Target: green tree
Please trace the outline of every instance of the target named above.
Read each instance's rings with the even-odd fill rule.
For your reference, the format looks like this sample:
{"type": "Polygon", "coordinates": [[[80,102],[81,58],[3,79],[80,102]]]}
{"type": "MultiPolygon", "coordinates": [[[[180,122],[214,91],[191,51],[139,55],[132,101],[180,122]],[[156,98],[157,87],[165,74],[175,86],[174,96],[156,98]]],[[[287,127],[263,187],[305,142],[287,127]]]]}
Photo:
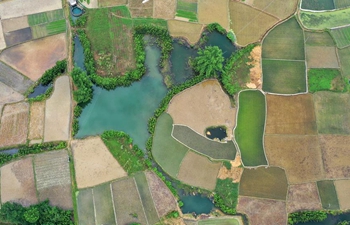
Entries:
{"type": "Polygon", "coordinates": [[[38,209],[35,207],[31,207],[27,209],[23,215],[26,221],[33,224],[37,222],[38,221],[40,217],[40,213],[38,209]]]}
{"type": "Polygon", "coordinates": [[[223,66],[224,58],[222,54],[222,50],[216,46],[208,46],[203,49],[198,50],[198,56],[193,60],[192,65],[195,71],[201,75],[206,75],[204,76],[208,78],[210,77],[217,76],[219,72],[220,73],[223,72],[223,66]]]}

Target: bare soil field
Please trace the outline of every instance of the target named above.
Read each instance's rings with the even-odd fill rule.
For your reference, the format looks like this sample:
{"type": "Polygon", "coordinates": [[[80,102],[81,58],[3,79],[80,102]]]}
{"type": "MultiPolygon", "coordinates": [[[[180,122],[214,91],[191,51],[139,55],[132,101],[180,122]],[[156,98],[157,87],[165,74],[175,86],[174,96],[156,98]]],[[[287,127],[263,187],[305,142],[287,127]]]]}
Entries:
{"type": "Polygon", "coordinates": [[[27,90],[34,82],[30,80],[26,77],[22,75],[11,67],[0,61],[0,82],[4,83],[10,87],[14,90],[22,94],[24,94],[27,90]]]}
{"type": "Polygon", "coordinates": [[[4,83],[0,82],[0,117],[3,108],[5,104],[16,102],[18,102],[24,100],[24,96],[21,94],[15,91],[4,83]]]}
{"type": "Polygon", "coordinates": [[[257,42],[262,39],[263,35],[275,24],[278,22],[278,19],[270,15],[265,13],[245,4],[235,1],[230,1],[229,4],[230,13],[230,17],[232,22],[230,27],[234,32],[236,36],[238,44],[242,46],[247,45],[251,43],[257,42]]]}
{"type": "Polygon", "coordinates": [[[308,68],[339,68],[338,57],[337,58],[336,48],[334,47],[314,46],[307,46],[306,49],[306,56],[307,64],[308,68]]]}
{"type": "Polygon", "coordinates": [[[61,140],[68,140],[70,135],[70,121],[71,103],[72,99],[71,98],[70,82],[68,76],[62,76],[57,78],[54,84],[54,90],[50,98],[46,102],[45,109],[46,107],[45,114],[45,119],[44,140],[45,142],[61,140]]]}
{"type": "Polygon", "coordinates": [[[153,0],[150,0],[144,3],[141,3],[144,1],[136,0],[129,0],[128,2],[128,6],[132,17],[152,17],[153,15],[153,0]]]}
{"type": "Polygon", "coordinates": [[[297,7],[298,0],[292,0],[288,1],[280,0],[253,0],[253,6],[257,8],[275,16],[282,20],[293,14],[296,11],[297,7]]]}
{"type": "Polygon", "coordinates": [[[173,20],[168,20],[168,27],[170,35],[174,37],[182,37],[186,39],[191,45],[193,45],[199,41],[202,32],[203,26],[202,24],[186,22],[185,21],[173,20]]]}
{"type": "Polygon", "coordinates": [[[152,0],[154,1],[153,10],[153,16],[154,18],[169,19],[173,19],[175,15],[176,11],[176,1],[174,0],[152,0]]]}
{"type": "Polygon", "coordinates": [[[2,28],[4,33],[5,33],[21,29],[29,27],[27,16],[20,16],[22,17],[18,17],[9,19],[1,20],[2,28]]]}
{"type": "Polygon", "coordinates": [[[234,183],[236,183],[240,182],[241,176],[243,172],[243,168],[238,166],[242,165],[241,164],[241,157],[238,153],[235,159],[235,160],[230,161],[231,167],[231,168],[229,171],[223,164],[221,167],[218,174],[217,178],[223,180],[227,178],[231,178],[232,179],[234,183]]]}
{"type": "Polygon", "coordinates": [[[32,204],[36,204],[38,202],[35,184],[33,168],[32,159],[33,158],[29,157],[24,159],[19,160],[6,165],[1,168],[1,202],[4,203],[9,201],[18,203],[24,206],[28,206],[32,204]]]}
{"type": "Polygon", "coordinates": [[[306,183],[302,184],[290,185],[288,190],[287,205],[287,211],[288,213],[305,210],[318,210],[322,209],[322,205],[320,199],[316,183],[306,183]]]}
{"type": "Polygon", "coordinates": [[[71,189],[71,180],[69,162],[69,158],[68,154],[66,150],[59,150],[45,153],[34,156],[34,167],[36,178],[36,186],[39,193],[39,199],[42,200],[49,199],[51,204],[57,206],[67,209],[72,209],[73,207],[71,189]]]}
{"type": "Polygon", "coordinates": [[[32,140],[33,139],[42,139],[43,137],[44,128],[45,110],[45,101],[41,101],[43,102],[35,102],[31,103],[30,110],[30,117],[29,130],[28,139],[32,140]]]}
{"type": "Polygon", "coordinates": [[[60,34],[48,37],[18,45],[7,49],[2,52],[0,56],[0,59],[32,80],[35,81],[39,79],[47,69],[49,69],[53,67],[57,61],[61,60],[67,57],[66,33],[60,34]]]}
{"type": "Polygon", "coordinates": [[[100,137],[91,137],[86,139],[80,140],[73,140],[71,143],[72,150],[73,150],[74,164],[76,175],[77,187],[80,188],[90,187],[109,181],[126,176],[127,174],[115,159],[104,144],[100,137]]]}
{"type": "Polygon", "coordinates": [[[349,193],[350,187],[350,180],[337,180],[335,181],[334,181],[337,194],[339,202],[340,210],[349,210],[350,208],[350,197],[349,193]]]}
{"type": "Polygon", "coordinates": [[[2,114],[0,130],[0,147],[22,144],[26,143],[28,130],[29,110],[29,104],[25,102],[21,102],[12,104],[5,106],[2,114]]]}
{"type": "Polygon", "coordinates": [[[98,3],[99,7],[110,7],[115,6],[126,5],[128,1],[126,0],[99,0],[98,3]]]}
{"type": "Polygon", "coordinates": [[[291,96],[282,96],[266,94],[267,104],[267,116],[265,132],[267,134],[297,134],[302,135],[313,134],[317,134],[317,130],[315,112],[313,101],[313,97],[311,94],[307,94],[291,96]]]}
{"type": "Polygon", "coordinates": [[[229,5],[229,0],[198,0],[198,21],[203,24],[218,23],[224,28],[227,30],[231,29],[230,28],[229,11],[228,3],[229,5]]]}
{"type": "Polygon", "coordinates": [[[240,196],[238,199],[237,211],[245,214],[248,218],[249,224],[252,225],[270,224],[279,225],[285,225],[287,222],[286,204],[285,201],[269,200],[265,199],[261,199],[249,197],[240,196]]]}
{"type": "Polygon", "coordinates": [[[175,125],[176,124],[186,125],[200,134],[205,135],[205,128],[212,126],[218,126],[223,125],[227,127],[227,136],[230,141],[233,136],[232,131],[235,125],[236,109],[231,107],[230,99],[222,89],[218,81],[216,80],[206,80],[180,93],[173,98],[170,103],[167,111],[173,119],[175,125]]]}
{"type": "MultiPolygon", "coordinates": [[[[6,48],[6,44],[4,36],[3,29],[0,23],[0,50],[1,50],[5,48],[6,48]]],[[[1,23],[1,18],[0,21],[1,23]]]]}
{"type": "Polygon", "coordinates": [[[321,151],[318,140],[318,136],[310,135],[305,136],[297,135],[265,135],[265,150],[266,156],[269,162],[270,166],[277,166],[285,169],[288,181],[291,184],[305,183],[322,179],[324,175],[322,158],[321,151]]]}
{"type": "Polygon", "coordinates": [[[262,70],[261,66],[262,50],[261,46],[257,46],[255,47],[254,47],[250,54],[250,59],[251,57],[252,61],[250,64],[252,66],[250,69],[250,75],[249,73],[250,78],[250,82],[245,85],[249,88],[254,88],[261,89],[262,87],[262,70]]]}
{"type": "Polygon", "coordinates": [[[349,150],[350,142],[350,136],[340,135],[319,135],[320,146],[322,151],[322,155],[324,167],[326,178],[335,179],[350,178],[350,167],[349,163],[350,159],[350,154],[349,150]]]}
{"type": "Polygon", "coordinates": [[[207,158],[198,154],[189,151],[186,155],[182,161],[177,178],[183,182],[192,186],[200,187],[209,190],[214,190],[216,185],[216,179],[220,169],[222,163],[215,163],[211,161],[207,158]]]}
{"type": "Polygon", "coordinates": [[[164,183],[155,173],[151,171],[149,171],[145,172],[149,187],[154,203],[156,209],[160,218],[172,211],[177,210],[177,202],[174,196],[173,195],[164,183]]]}
{"type": "Polygon", "coordinates": [[[28,28],[25,28],[7,33],[4,34],[6,45],[8,47],[23,43],[29,41],[33,39],[32,31],[30,27],[26,27],[28,28]]]}

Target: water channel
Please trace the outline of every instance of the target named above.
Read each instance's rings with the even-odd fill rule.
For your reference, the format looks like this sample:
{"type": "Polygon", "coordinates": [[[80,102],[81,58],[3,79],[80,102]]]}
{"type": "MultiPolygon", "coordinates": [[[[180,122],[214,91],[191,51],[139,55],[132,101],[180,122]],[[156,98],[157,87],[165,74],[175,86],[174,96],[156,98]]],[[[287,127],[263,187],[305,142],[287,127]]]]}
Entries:
{"type": "Polygon", "coordinates": [[[340,222],[345,221],[349,221],[350,223],[350,212],[349,212],[338,215],[334,215],[336,216],[330,215],[328,215],[326,220],[325,220],[321,222],[313,222],[301,223],[295,224],[298,225],[336,225],[340,222]]]}

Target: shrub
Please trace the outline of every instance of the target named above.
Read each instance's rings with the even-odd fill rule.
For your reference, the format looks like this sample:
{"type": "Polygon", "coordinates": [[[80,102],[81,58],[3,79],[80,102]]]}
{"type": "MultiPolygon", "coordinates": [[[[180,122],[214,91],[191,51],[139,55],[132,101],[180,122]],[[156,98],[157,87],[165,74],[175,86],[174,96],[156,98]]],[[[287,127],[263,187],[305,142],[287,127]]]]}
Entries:
{"type": "Polygon", "coordinates": [[[217,179],[217,183],[215,189],[214,202],[215,206],[221,209],[224,213],[234,215],[232,214],[236,214],[236,209],[238,198],[238,191],[239,185],[238,183],[234,183],[233,184],[232,179],[228,178],[227,179],[221,180],[222,179],[217,179]]]}
{"type": "Polygon", "coordinates": [[[57,61],[55,66],[48,70],[44,72],[43,76],[40,78],[39,82],[43,85],[47,85],[50,83],[57,77],[65,72],[67,68],[67,61],[65,60],[61,60],[63,61],[57,61]]]}
{"type": "Polygon", "coordinates": [[[288,217],[288,224],[291,225],[297,224],[300,223],[304,223],[313,221],[316,222],[320,222],[326,219],[327,218],[327,214],[326,211],[320,210],[322,211],[304,211],[300,212],[290,213],[288,217]]]}

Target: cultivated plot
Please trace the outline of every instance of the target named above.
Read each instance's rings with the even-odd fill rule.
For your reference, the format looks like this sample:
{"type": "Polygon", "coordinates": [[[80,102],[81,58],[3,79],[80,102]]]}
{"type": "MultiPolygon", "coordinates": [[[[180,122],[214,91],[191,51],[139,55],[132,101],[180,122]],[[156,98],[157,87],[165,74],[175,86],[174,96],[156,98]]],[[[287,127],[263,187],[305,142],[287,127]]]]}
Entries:
{"type": "Polygon", "coordinates": [[[82,188],[89,187],[93,186],[116,179],[127,176],[127,174],[115,159],[104,144],[100,137],[91,137],[86,139],[80,140],[74,140],[70,143],[73,151],[74,163],[77,184],[78,188],[82,188]]]}
{"type": "Polygon", "coordinates": [[[197,5],[198,0],[181,0],[177,1],[177,2],[175,18],[180,20],[187,21],[196,22],[197,20],[197,11],[198,3],[197,5]]]}
{"type": "Polygon", "coordinates": [[[95,216],[96,224],[115,224],[115,214],[114,214],[112,198],[111,191],[111,187],[109,183],[101,185],[100,185],[93,188],[92,190],[94,202],[95,212],[95,216]]]}
{"type": "Polygon", "coordinates": [[[2,19],[1,21],[3,32],[5,33],[13,31],[18,30],[29,27],[27,16],[20,16],[22,17],[18,17],[9,19],[2,19]]]}
{"type": "Polygon", "coordinates": [[[183,37],[192,45],[196,44],[200,38],[202,32],[203,26],[202,24],[186,22],[187,21],[172,20],[168,20],[168,27],[170,35],[174,37],[183,37]]]}
{"type": "Polygon", "coordinates": [[[293,14],[294,14],[295,10],[296,12],[298,0],[291,0],[287,1],[281,0],[253,0],[253,6],[265,12],[273,15],[277,17],[281,20],[282,20],[293,14]]]}
{"type": "Polygon", "coordinates": [[[350,168],[349,162],[350,158],[349,146],[350,142],[350,136],[340,135],[319,135],[319,139],[323,157],[323,161],[326,178],[335,179],[350,178],[349,172],[350,168]]]}
{"type": "Polygon", "coordinates": [[[153,0],[154,2],[153,14],[153,18],[168,19],[172,19],[175,17],[176,9],[176,1],[170,0],[153,0]]]}
{"type": "Polygon", "coordinates": [[[287,205],[287,212],[290,213],[299,211],[314,210],[318,210],[322,209],[322,205],[320,199],[316,183],[304,183],[302,184],[290,185],[288,190],[287,205]]]}
{"type": "Polygon", "coordinates": [[[237,1],[230,1],[229,4],[230,13],[230,17],[232,22],[230,27],[234,32],[236,36],[238,44],[243,46],[259,41],[264,35],[272,26],[278,22],[278,19],[270,15],[237,1]]]}
{"type": "Polygon", "coordinates": [[[33,39],[32,31],[31,28],[27,27],[19,30],[13,31],[6,33],[5,38],[6,46],[8,47],[16,45],[29,41],[33,39]]]}
{"type": "Polygon", "coordinates": [[[77,206],[78,218],[79,224],[84,225],[94,225],[95,223],[95,215],[93,198],[92,189],[82,189],[84,190],[79,190],[77,193],[77,206]]]}
{"type": "Polygon", "coordinates": [[[7,104],[24,100],[24,96],[21,94],[15,91],[4,83],[0,82],[0,116],[3,109],[4,105],[7,104]]]}
{"type": "Polygon", "coordinates": [[[322,30],[334,28],[346,25],[350,24],[349,23],[348,19],[350,15],[350,8],[346,8],[348,9],[343,9],[334,11],[316,12],[305,11],[301,10],[298,14],[300,20],[303,26],[308,29],[315,30],[322,30]]]}
{"type": "Polygon", "coordinates": [[[229,0],[198,0],[198,21],[203,24],[218,23],[224,28],[227,30],[231,29],[230,28],[229,11],[229,0]]]}
{"type": "Polygon", "coordinates": [[[200,187],[209,190],[214,190],[216,185],[216,178],[219,172],[221,166],[221,162],[214,163],[204,156],[199,155],[190,151],[186,155],[182,161],[177,178],[181,181],[192,186],[200,187]]]}
{"type": "Polygon", "coordinates": [[[349,210],[350,208],[350,197],[349,193],[350,187],[350,180],[337,180],[335,181],[334,181],[337,194],[339,202],[340,210],[349,210]]]}
{"type": "Polygon", "coordinates": [[[42,139],[43,137],[44,128],[45,110],[45,101],[40,101],[42,102],[35,102],[31,103],[30,110],[30,119],[29,128],[28,139],[32,140],[35,139],[42,139]]]}
{"type": "Polygon", "coordinates": [[[313,135],[265,135],[265,141],[264,139],[266,155],[269,162],[270,166],[277,166],[285,169],[285,170],[289,184],[294,184],[313,181],[319,180],[323,178],[323,165],[321,152],[318,141],[318,137],[313,135]]]}
{"type": "Polygon", "coordinates": [[[98,3],[99,7],[110,7],[114,6],[127,5],[128,1],[129,0],[99,0],[98,3]]]}
{"type": "Polygon", "coordinates": [[[287,222],[286,201],[263,199],[254,198],[250,197],[240,196],[238,199],[237,211],[246,215],[247,215],[249,223],[251,225],[271,224],[278,225],[285,225],[287,222]]]}
{"type": "Polygon", "coordinates": [[[240,223],[237,219],[233,218],[220,218],[216,219],[214,218],[212,218],[210,219],[199,220],[198,222],[198,225],[240,225],[240,223]]]}
{"type": "Polygon", "coordinates": [[[196,151],[200,153],[210,157],[214,159],[221,159],[234,160],[236,155],[236,148],[232,140],[225,143],[221,143],[216,141],[210,140],[201,135],[200,135],[188,127],[180,125],[174,125],[172,133],[173,137],[183,144],[196,151]]]}
{"type": "Polygon", "coordinates": [[[0,50],[4,49],[5,47],[6,49],[6,44],[4,35],[2,26],[0,26],[0,50]]]}
{"type": "Polygon", "coordinates": [[[265,134],[297,134],[302,135],[313,134],[317,134],[317,130],[315,112],[313,101],[313,97],[311,94],[307,94],[291,96],[282,96],[266,94],[267,104],[267,116],[265,134]]]}
{"type": "Polygon", "coordinates": [[[338,57],[336,51],[336,47],[315,46],[307,46],[306,49],[306,55],[307,67],[310,68],[339,68],[338,57]]]}
{"type": "Polygon", "coordinates": [[[14,90],[22,94],[24,94],[31,85],[33,85],[33,82],[26,77],[20,74],[20,73],[13,69],[9,66],[2,62],[0,62],[0,82],[1,82],[10,87],[14,90]]]}
{"type": "Polygon", "coordinates": [[[343,49],[338,49],[338,53],[340,62],[340,66],[344,76],[348,81],[350,78],[350,63],[348,63],[350,60],[350,47],[347,47],[343,49]]]}
{"type": "Polygon", "coordinates": [[[333,0],[312,0],[314,1],[306,0],[302,0],[301,7],[302,9],[313,10],[317,11],[318,10],[330,10],[335,9],[335,6],[333,0]]]}
{"type": "Polygon", "coordinates": [[[306,46],[331,46],[335,47],[335,44],[329,32],[318,32],[304,31],[305,37],[305,42],[306,46]]]}
{"type": "Polygon", "coordinates": [[[316,114],[317,127],[319,134],[350,134],[350,117],[349,113],[350,103],[350,94],[344,94],[329,92],[318,92],[313,95],[314,97],[315,110],[316,114]]]}
{"type": "Polygon", "coordinates": [[[50,98],[46,102],[45,109],[45,119],[44,140],[45,142],[52,141],[64,140],[68,140],[70,135],[70,125],[71,103],[72,100],[71,95],[70,82],[68,76],[62,76],[57,78],[54,84],[54,90],[50,98]]]}
{"type": "Polygon", "coordinates": [[[281,200],[285,200],[287,195],[288,185],[287,178],[284,170],[280,168],[276,167],[270,167],[266,168],[260,167],[256,169],[244,169],[240,182],[239,191],[239,196],[248,196],[252,197],[272,199],[281,200]]]}
{"type": "Polygon", "coordinates": [[[155,0],[150,0],[146,2],[141,1],[137,0],[129,0],[128,3],[128,7],[131,13],[132,17],[152,17],[153,15],[153,1],[155,0]]]}
{"type": "Polygon", "coordinates": [[[350,2],[346,0],[334,0],[335,6],[337,9],[345,8],[350,7],[350,2]]]}
{"type": "Polygon", "coordinates": [[[50,22],[59,20],[64,19],[64,13],[62,9],[58,9],[58,10],[49,11],[47,12],[39,13],[28,15],[28,23],[31,27],[32,26],[40,24],[48,23],[50,22]]]}
{"type": "Polygon", "coordinates": [[[31,157],[19,160],[6,165],[1,168],[1,203],[10,202],[15,202],[20,204],[24,206],[27,206],[38,203],[37,195],[35,186],[35,182],[33,169],[32,158],[31,157]]]}
{"type": "Polygon", "coordinates": [[[265,113],[266,109],[265,102],[265,96],[259,91],[244,91],[239,93],[239,109],[238,113],[237,126],[235,129],[235,138],[237,142],[241,152],[242,159],[244,166],[252,166],[267,165],[267,163],[264,151],[263,141],[263,137],[265,125],[265,113]]]}
{"type": "Polygon", "coordinates": [[[343,92],[347,85],[346,82],[343,77],[340,70],[336,69],[319,69],[321,68],[315,69],[316,68],[312,69],[308,69],[308,87],[309,93],[313,93],[319,91],[327,91],[329,90],[335,92],[343,92]]]}
{"type": "Polygon", "coordinates": [[[332,36],[335,41],[338,48],[342,48],[346,47],[350,45],[350,26],[346,26],[348,27],[344,27],[333,29],[331,29],[330,32],[332,36]]]}
{"type": "Polygon", "coordinates": [[[331,180],[324,180],[322,181],[318,181],[317,184],[318,190],[323,208],[325,209],[332,210],[339,210],[339,204],[337,194],[335,188],[334,182],[331,180]]]}
{"type": "Polygon", "coordinates": [[[60,19],[62,20],[59,20],[47,23],[36,25],[31,27],[32,35],[33,35],[33,39],[36,39],[48,36],[57,34],[62,33],[66,31],[66,20],[64,19],[60,19]]]}

